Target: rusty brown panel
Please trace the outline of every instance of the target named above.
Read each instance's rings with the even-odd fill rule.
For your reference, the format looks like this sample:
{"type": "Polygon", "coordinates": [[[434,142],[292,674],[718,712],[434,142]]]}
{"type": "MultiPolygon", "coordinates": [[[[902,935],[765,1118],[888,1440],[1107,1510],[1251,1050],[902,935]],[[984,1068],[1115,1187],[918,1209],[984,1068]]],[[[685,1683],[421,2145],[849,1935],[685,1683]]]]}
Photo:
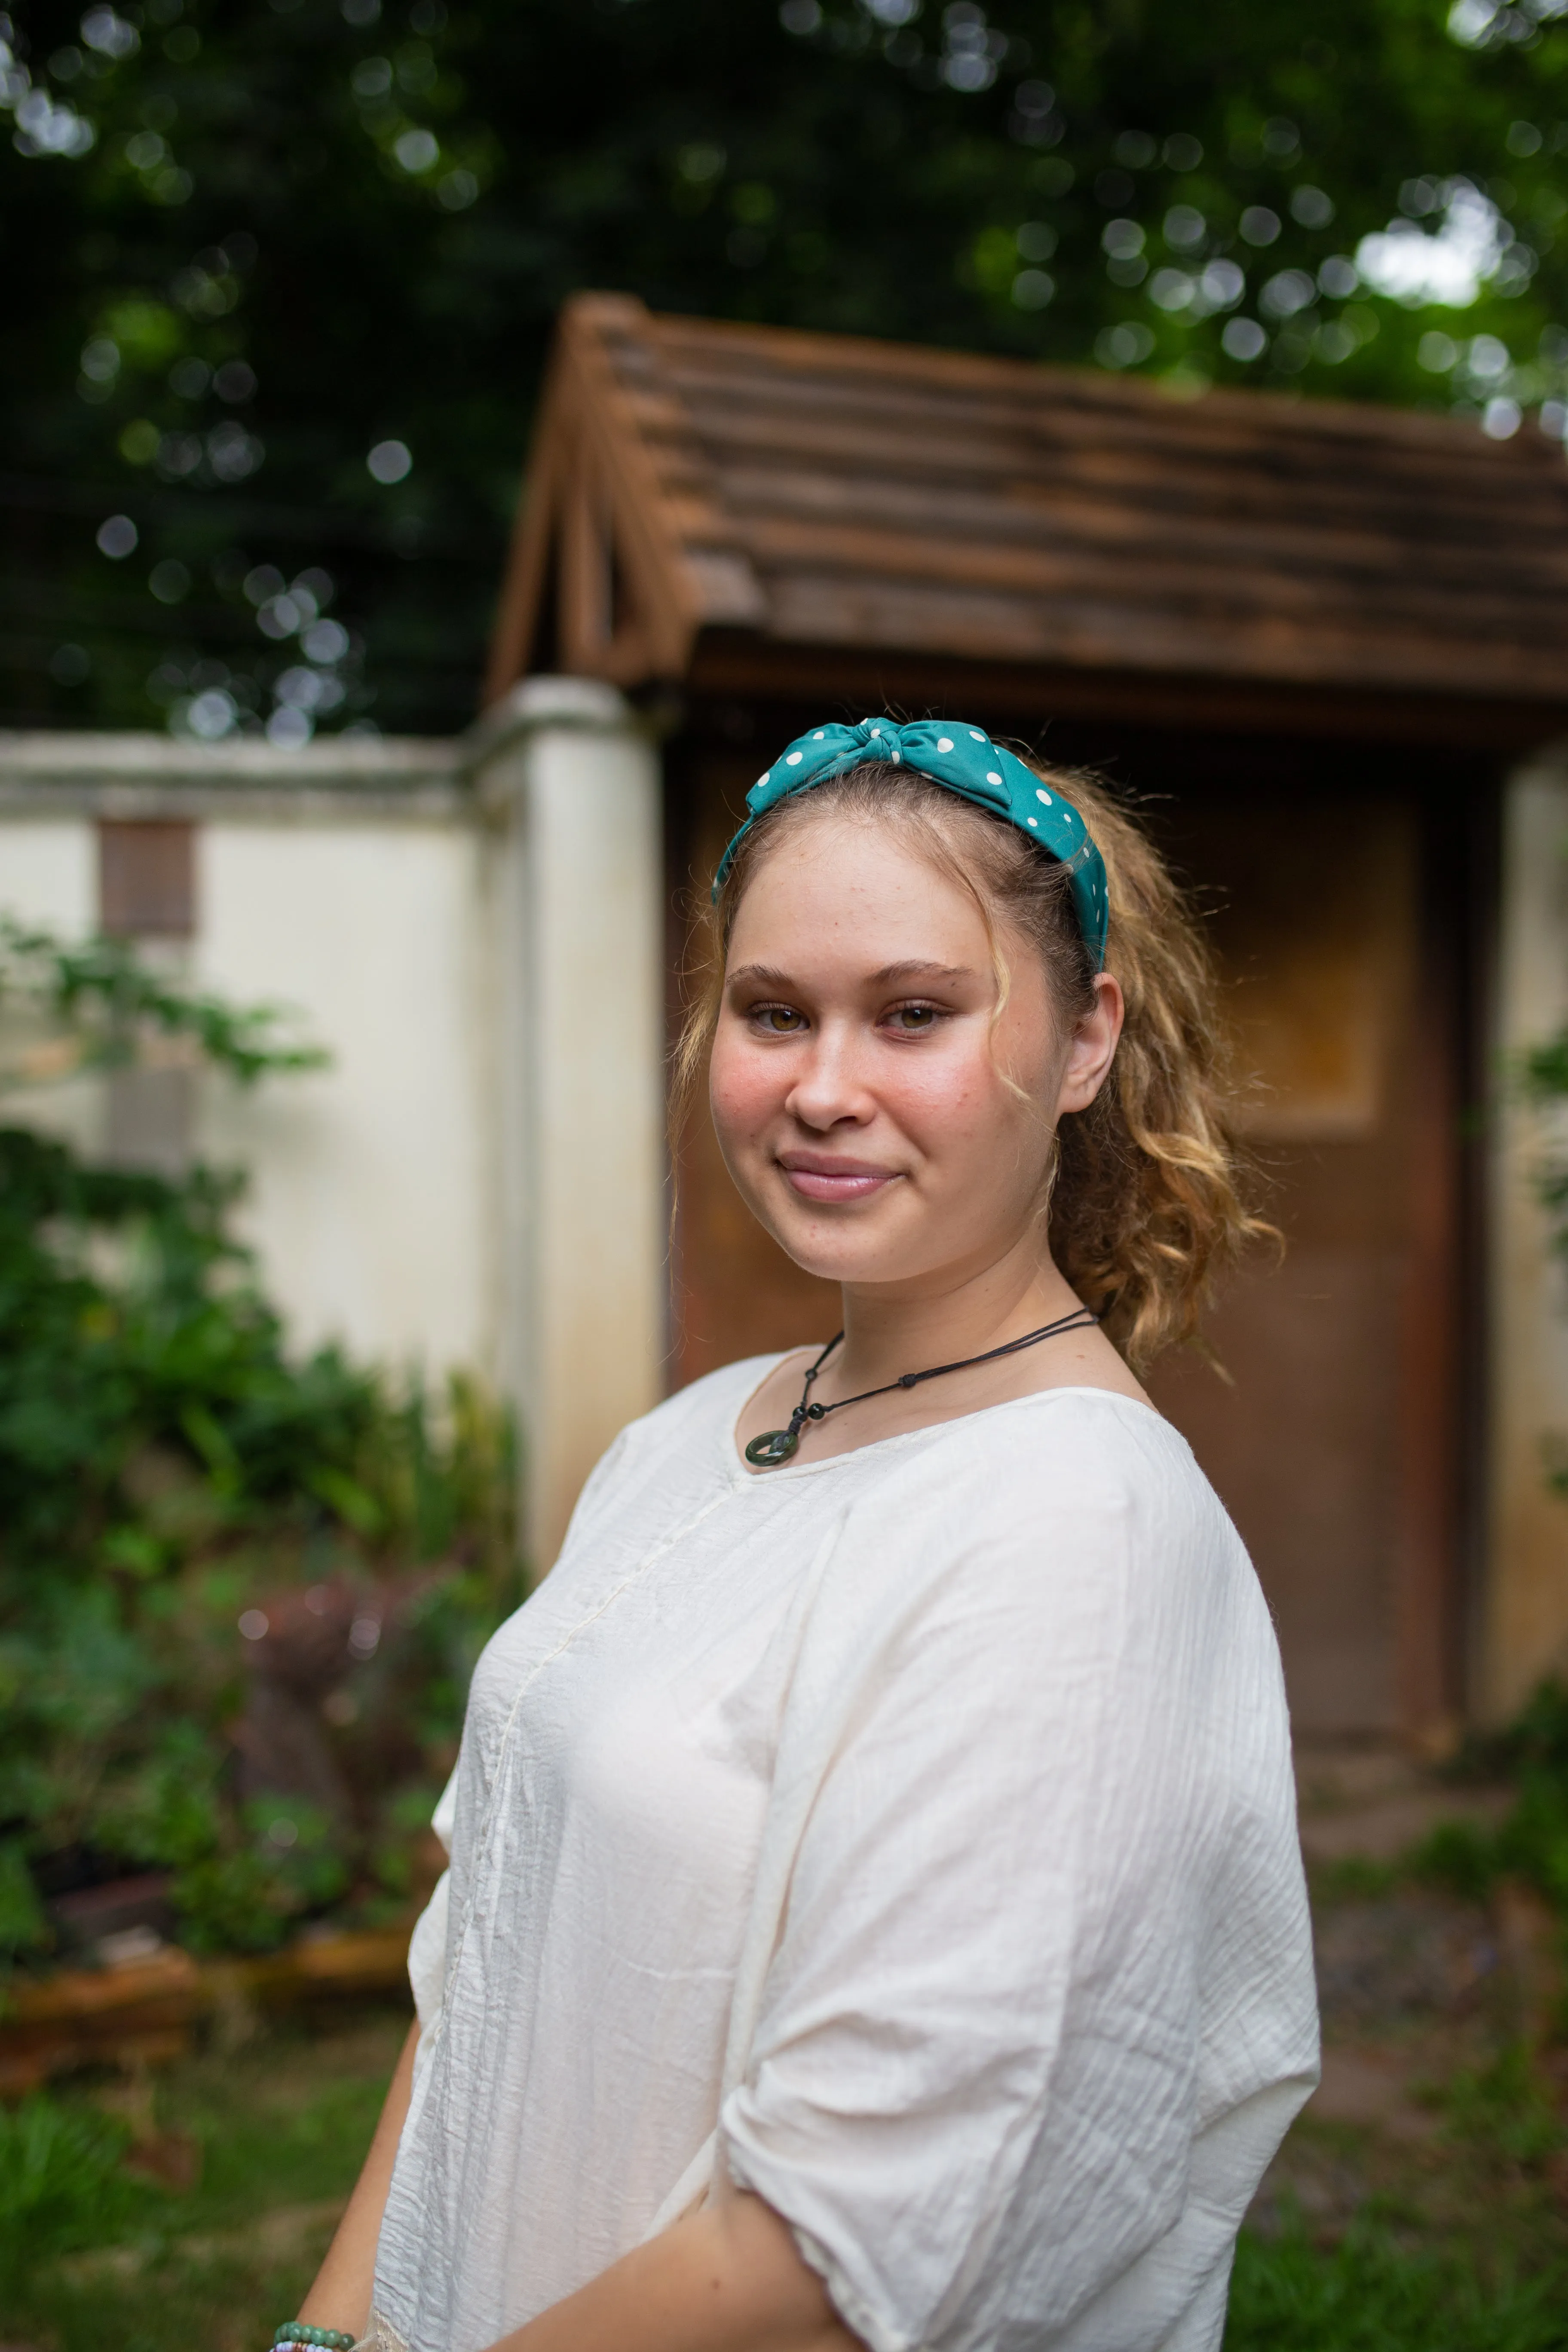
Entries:
{"type": "MultiPolygon", "coordinates": [[[[1296,1722],[1321,1734],[1425,1731],[1440,1710],[1453,1633],[1451,1562],[1458,1534],[1454,1271],[1457,1236],[1443,1149],[1421,1064],[1426,1007],[1420,885],[1424,821],[1415,800],[1393,792],[1349,800],[1327,780],[1308,799],[1264,774],[1251,801],[1184,799],[1167,819],[1173,848],[1201,891],[1215,894],[1210,923],[1249,1093],[1244,1124],[1266,1185],[1265,1207],[1286,1237],[1281,1261],[1260,1250],[1224,1286],[1208,1328],[1226,1379],[1192,1356],[1167,1359],[1152,1376],[1154,1399],[1187,1436],[1249,1547],[1278,1623],[1296,1722]],[[1311,845],[1354,838],[1353,858],[1314,856],[1311,845]]],[[[1452,1038],[1428,1040],[1452,1087],[1452,1038]]]]}
{"type": "Polygon", "coordinates": [[[1452,889],[1441,845],[1429,843],[1419,966],[1411,1017],[1409,1089],[1412,1124],[1406,1273],[1400,1320],[1402,1540],[1396,1562],[1394,1612],[1401,1727],[1415,1744],[1441,1751],[1447,1745],[1462,1707],[1461,1538],[1464,1522],[1461,1336],[1470,1318],[1463,1282],[1462,1108],[1465,962],[1458,933],[1468,893],[1452,889]]]}
{"type": "Polygon", "coordinates": [[[100,929],[112,937],[191,938],[196,927],[195,873],[195,826],[190,822],[175,820],[101,821],[98,826],[100,929]]]}

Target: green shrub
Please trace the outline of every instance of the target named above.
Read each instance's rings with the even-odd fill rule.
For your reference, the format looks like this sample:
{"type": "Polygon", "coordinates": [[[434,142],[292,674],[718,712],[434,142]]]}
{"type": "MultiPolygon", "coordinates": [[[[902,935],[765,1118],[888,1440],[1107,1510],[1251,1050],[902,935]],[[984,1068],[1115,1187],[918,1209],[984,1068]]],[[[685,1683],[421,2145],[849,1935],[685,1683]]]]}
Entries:
{"type": "MultiPolygon", "coordinates": [[[[267,1949],[302,1918],[344,1906],[373,1918],[408,1892],[412,1845],[454,1754],[468,1676],[480,1643],[521,1593],[512,1525],[513,1452],[505,1415],[461,1377],[437,1396],[355,1365],[331,1347],[298,1361],[227,1221],[241,1181],[198,1167],[182,1179],[88,1166],[62,1143],[16,1127],[0,1129],[0,1960],[36,1958],[48,1947],[37,1889],[142,1867],[168,1870],[183,1937],[200,1949],[267,1949]],[[379,1633],[325,1688],[289,1700],[314,1744],[328,1798],[273,1797],[244,1741],[257,1661],[238,1625],[247,1610],[325,1592],[343,1617],[363,1608],[379,1633]]],[[[241,1083],[320,1058],[304,1047],[274,1048],[267,1015],[239,1013],[142,982],[123,949],[47,960],[32,940],[54,1013],[91,1016],[86,1057],[113,1060],[125,1020],[181,1028],[241,1083]]]]}

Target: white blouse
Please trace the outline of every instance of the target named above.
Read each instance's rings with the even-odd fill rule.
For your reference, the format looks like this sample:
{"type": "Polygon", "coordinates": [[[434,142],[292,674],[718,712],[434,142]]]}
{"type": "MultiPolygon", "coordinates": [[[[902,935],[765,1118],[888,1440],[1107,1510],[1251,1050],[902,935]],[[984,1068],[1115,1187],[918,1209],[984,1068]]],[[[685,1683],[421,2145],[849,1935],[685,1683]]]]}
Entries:
{"type": "Polygon", "coordinates": [[[1264,2168],[1317,2076],[1317,2020],[1283,1689],[1270,1619],[1243,1548],[1182,1438],[1149,1408],[1095,1389],[1053,1389],[837,1456],[752,1475],[734,1448],[735,1417],[774,1359],[740,1363],[688,1388],[622,1433],[585,1487],[554,1572],[490,1642],[475,1674],[459,1763],[442,1811],[452,1863],[416,1934],[409,1962],[424,2035],[379,2245],[373,2340],[392,2352],[477,2352],[588,2281],[704,2194],[720,2167],[782,2214],[848,2326],[877,2352],[1209,2352],[1219,2344],[1235,2232],[1264,2168]]]}

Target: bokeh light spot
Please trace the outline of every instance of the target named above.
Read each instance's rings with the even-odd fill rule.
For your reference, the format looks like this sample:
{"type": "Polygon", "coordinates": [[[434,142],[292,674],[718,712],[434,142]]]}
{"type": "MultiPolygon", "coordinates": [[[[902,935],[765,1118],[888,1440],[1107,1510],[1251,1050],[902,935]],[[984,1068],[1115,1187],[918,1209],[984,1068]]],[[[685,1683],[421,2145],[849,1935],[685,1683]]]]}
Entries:
{"type": "Polygon", "coordinates": [[[179,602],[188,593],[191,583],[191,576],[185,565],[175,558],[166,558],[155,564],[149,576],[149,587],[153,594],[159,602],[169,604],[179,602]]]}
{"type": "Polygon", "coordinates": [[[195,696],[184,712],[184,725],[198,740],[215,742],[233,731],[237,720],[237,708],[231,695],[224,688],[211,688],[195,696]]]}
{"type": "Polygon", "coordinates": [[[58,646],[50,656],[47,666],[48,675],[55,683],[65,688],[75,688],[84,683],[90,672],[91,663],[85,648],[74,643],[64,643],[58,646]]]}
{"type": "Polygon", "coordinates": [[[187,355],[177,361],[170,371],[168,381],[171,388],[180,398],[192,401],[198,400],[205,394],[212,379],[212,371],[207,362],[195,355],[187,355]]]}
{"type": "Polygon", "coordinates": [[[330,664],[340,660],[348,653],[350,643],[349,633],[339,621],[328,618],[316,621],[304,634],[301,639],[302,647],[310,661],[320,664],[330,664]]]}
{"type": "Polygon", "coordinates": [[[137,546],[139,535],[136,524],[128,515],[117,514],[104,520],[96,535],[96,543],[100,551],[112,560],[120,561],[130,555],[137,546]]]}
{"type": "Polygon", "coordinates": [[[257,389],[257,377],[249,365],[242,360],[230,360],[220,366],[214,376],[213,384],[217,396],[226,404],[238,405],[253,397],[257,389]]]}
{"type": "Polygon", "coordinates": [[[374,480],[384,485],[394,484],[405,478],[412,469],[413,458],[408,446],[399,439],[388,438],[373,446],[366,457],[366,467],[374,480]]]}
{"type": "Polygon", "coordinates": [[[134,54],[140,46],[140,37],[134,26],[118,15],[111,6],[99,5],[89,9],[81,20],[80,28],[82,37],[89,47],[102,56],[118,60],[134,54]]]}
{"type": "Polygon", "coordinates": [[[1256,320],[1247,318],[1235,318],[1227,321],[1221,338],[1222,347],[1229,357],[1241,362],[1251,362],[1259,358],[1267,346],[1268,338],[1264,330],[1256,320]]]}
{"type": "Polygon", "coordinates": [[[1142,321],[1124,321],[1101,331],[1096,341],[1095,356],[1103,367],[1120,369],[1138,364],[1152,352],[1156,340],[1151,330],[1142,321]]]}
{"type": "Polygon", "coordinates": [[[432,132],[423,128],[415,128],[402,133],[394,143],[394,153],[402,169],[412,175],[426,173],[438,162],[440,153],[439,143],[432,132]]]}
{"type": "Polygon", "coordinates": [[[268,720],[265,731],[268,741],[280,749],[300,750],[310,741],[314,730],[312,719],[307,712],[292,704],[285,703],[276,708],[268,720]]]}

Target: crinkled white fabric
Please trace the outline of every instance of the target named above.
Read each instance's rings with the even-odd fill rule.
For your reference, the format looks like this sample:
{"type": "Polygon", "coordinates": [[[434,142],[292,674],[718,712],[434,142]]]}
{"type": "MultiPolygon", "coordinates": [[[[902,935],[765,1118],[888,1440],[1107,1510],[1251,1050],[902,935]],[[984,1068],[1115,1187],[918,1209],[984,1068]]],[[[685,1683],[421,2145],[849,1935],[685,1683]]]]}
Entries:
{"type": "Polygon", "coordinates": [[[1280,1672],[1268,1614],[1243,1549],[1181,1437],[1149,1409],[1097,1390],[1052,1390],[833,1459],[752,1475],[735,1455],[733,1421],[772,1359],[703,1380],[623,1433],[585,1488],[558,1567],[479,1661],[451,1800],[451,1870],[416,1935],[410,1965],[425,2033],[377,2256],[378,2340],[418,2352],[476,2352],[580,2286],[727,2174],[784,2215],[851,2328],[880,2352],[1209,2352],[1219,2344],[1234,2235],[1264,2167],[1317,2075],[1316,2010],[1280,1672]]]}

